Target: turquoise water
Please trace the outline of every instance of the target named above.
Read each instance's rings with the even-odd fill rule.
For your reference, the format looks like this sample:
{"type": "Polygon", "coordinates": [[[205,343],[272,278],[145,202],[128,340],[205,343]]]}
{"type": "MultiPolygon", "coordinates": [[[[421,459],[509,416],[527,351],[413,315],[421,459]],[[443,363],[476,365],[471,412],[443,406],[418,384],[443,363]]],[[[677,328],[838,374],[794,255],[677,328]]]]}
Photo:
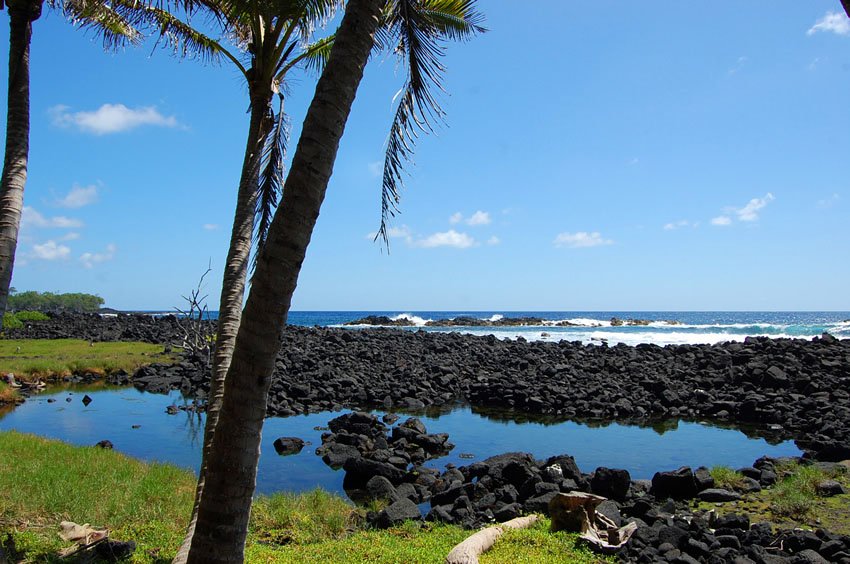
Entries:
{"type": "MultiPolygon", "coordinates": [[[[550,424],[506,421],[475,413],[466,406],[438,416],[421,418],[431,433],[446,432],[456,447],[449,456],[429,462],[432,467],[442,468],[448,463],[463,465],[497,454],[512,451],[530,452],[540,459],[557,454],[571,454],[585,473],[602,466],[628,469],[634,479],[647,479],[657,470],[674,469],[682,465],[724,465],[734,467],[749,465],[761,455],[780,456],[800,455],[800,451],[789,441],[771,445],[763,439],[748,438],[743,432],[691,422],[669,422],[655,428],[614,424],[596,427],[570,422],[550,424]],[[460,454],[472,454],[474,459],[462,459],[460,454]]],[[[185,403],[178,392],[166,396],[141,392],[132,388],[84,392],[94,400],[87,406],[82,403],[84,391],[64,391],[40,395],[0,417],[0,429],[34,433],[80,445],[92,445],[101,440],[110,439],[118,451],[144,460],[167,462],[196,470],[199,465],[203,423],[202,416],[181,411],[176,415],[166,415],[166,406],[185,403]]],[[[267,419],[264,429],[257,492],[265,493],[283,490],[304,491],[317,487],[342,493],[343,472],[329,469],[313,451],[321,444],[321,428],[340,412],[267,419]],[[271,444],[279,436],[295,436],[311,443],[299,455],[278,457],[271,444]]]]}

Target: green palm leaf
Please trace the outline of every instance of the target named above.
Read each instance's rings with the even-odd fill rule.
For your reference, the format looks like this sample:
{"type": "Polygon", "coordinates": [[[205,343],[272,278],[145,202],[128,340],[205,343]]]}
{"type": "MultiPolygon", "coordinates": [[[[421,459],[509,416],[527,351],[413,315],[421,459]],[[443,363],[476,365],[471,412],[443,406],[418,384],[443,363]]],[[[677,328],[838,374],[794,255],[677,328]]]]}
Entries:
{"type": "Polygon", "coordinates": [[[449,40],[463,40],[486,31],[480,24],[484,16],[475,10],[475,0],[390,0],[385,10],[383,26],[376,38],[376,48],[383,49],[392,48],[405,61],[408,73],[389,134],[382,178],[381,221],[376,237],[389,247],[388,226],[390,219],[398,213],[403,177],[404,164],[411,161],[416,138],[422,132],[432,132],[434,122],[442,122],[444,115],[434,91],[442,91],[442,76],[445,69],[441,61],[445,51],[444,43],[449,40]]]}

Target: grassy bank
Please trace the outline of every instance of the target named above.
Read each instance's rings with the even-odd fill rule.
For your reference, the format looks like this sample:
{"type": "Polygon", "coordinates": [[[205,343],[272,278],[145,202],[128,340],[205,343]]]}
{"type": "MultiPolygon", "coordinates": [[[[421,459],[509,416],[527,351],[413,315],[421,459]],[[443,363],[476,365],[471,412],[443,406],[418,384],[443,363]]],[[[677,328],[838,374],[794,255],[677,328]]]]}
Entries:
{"type": "Polygon", "coordinates": [[[17,390],[13,388],[4,382],[0,382],[0,405],[9,404],[14,404],[18,402],[21,398],[21,397],[17,390]]]}
{"type": "MultiPolygon", "coordinates": [[[[745,495],[740,501],[725,503],[700,503],[701,509],[712,509],[720,514],[731,513],[747,513],[753,522],[768,522],[779,528],[822,528],[840,534],[850,534],[850,494],[825,497],[818,495],[817,485],[827,480],[838,481],[846,491],[850,491],[850,472],[842,466],[832,470],[825,470],[815,465],[804,465],[793,463],[786,463],[777,467],[780,480],[774,485],[759,492],[745,495]]],[[[728,468],[720,467],[711,470],[717,486],[731,489],[743,482],[744,476],[728,468]]]]}
{"type": "MultiPolygon", "coordinates": [[[[169,562],[181,541],[183,529],[190,513],[195,480],[190,472],[168,465],[143,463],[115,452],[89,447],[78,447],[15,432],[0,433],[0,540],[9,533],[6,550],[25,562],[53,561],[58,550],[66,545],[57,536],[59,521],[68,520],[109,528],[113,539],[137,541],[138,547],[131,561],[150,563],[169,562]]],[[[302,495],[280,494],[255,500],[247,549],[247,562],[303,563],[352,562],[397,563],[440,563],[455,544],[464,539],[470,532],[451,526],[410,523],[384,532],[364,529],[363,512],[338,497],[319,490],[302,495]]],[[[596,555],[575,547],[575,535],[548,532],[546,521],[533,529],[507,533],[481,563],[588,563],[601,561],[596,555]]]]}
{"type": "Polygon", "coordinates": [[[19,379],[59,379],[75,374],[86,374],[105,375],[122,370],[130,374],[141,366],[157,362],[174,362],[178,357],[171,353],[164,353],[164,346],[147,343],[123,342],[103,342],[91,343],[85,340],[67,339],[47,340],[12,339],[0,341],[0,374],[14,373],[19,379]]]}

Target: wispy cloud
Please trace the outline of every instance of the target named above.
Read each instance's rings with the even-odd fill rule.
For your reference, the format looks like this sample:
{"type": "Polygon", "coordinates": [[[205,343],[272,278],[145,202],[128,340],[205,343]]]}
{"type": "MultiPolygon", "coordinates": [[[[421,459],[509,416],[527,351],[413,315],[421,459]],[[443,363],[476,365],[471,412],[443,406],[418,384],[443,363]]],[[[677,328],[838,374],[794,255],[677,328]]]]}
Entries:
{"type": "Polygon", "coordinates": [[[460,249],[465,249],[476,245],[476,241],[466,233],[458,232],[453,229],[448,231],[436,233],[415,241],[414,245],[418,247],[427,248],[448,247],[460,249]]]}
{"type": "Polygon", "coordinates": [[[449,223],[455,225],[462,222],[470,226],[481,226],[490,224],[492,220],[489,212],[478,210],[471,215],[466,220],[461,212],[456,212],[449,217],[449,223]]]}
{"type": "Polygon", "coordinates": [[[671,222],[664,225],[663,228],[665,230],[670,231],[688,227],[695,228],[699,226],[699,222],[692,222],[688,220],[678,220],[680,221],[671,222]]]}
{"type": "Polygon", "coordinates": [[[56,205],[60,207],[76,209],[95,203],[98,198],[98,188],[94,185],[84,186],[74,185],[70,190],[66,196],[56,201],[56,205]]]}
{"type": "MultiPolygon", "coordinates": [[[[389,227],[387,230],[387,239],[403,239],[408,244],[412,243],[412,234],[410,229],[406,224],[399,227],[389,227]]],[[[378,232],[371,232],[366,235],[366,239],[373,240],[378,236],[378,232]]]]}
{"type": "Polygon", "coordinates": [[[744,56],[740,56],[733,67],[729,69],[728,74],[732,75],[736,74],[742,70],[748,61],[748,57],[744,56]]]}
{"type": "Polygon", "coordinates": [[[204,230],[211,231],[218,230],[220,226],[218,224],[210,223],[206,223],[202,226],[204,230]]]}
{"type": "Polygon", "coordinates": [[[79,233],[75,232],[69,232],[63,236],[59,238],[59,240],[64,241],[72,241],[80,239],[81,235],[79,233]]]}
{"type": "Polygon", "coordinates": [[[487,241],[487,245],[493,246],[498,245],[502,242],[501,241],[499,237],[494,235],[490,237],[487,241]]]}
{"type": "Polygon", "coordinates": [[[52,240],[49,240],[42,244],[37,244],[33,246],[33,250],[31,257],[35,259],[48,261],[61,260],[67,259],[71,251],[69,247],[59,244],[52,240]]]}
{"type": "Polygon", "coordinates": [[[93,253],[89,252],[83,253],[80,257],[80,261],[85,268],[93,268],[94,265],[112,260],[114,258],[117,248],[114,244],[108,244],[104,253],[93,253]]]}
{"type": "Polygon", "coordinates": [[[727,226],[732,224],[733,220],[744,222],[754,222],[758,220],[760,212],[775,198],[772,193],[767,193],[764,197],[752,199],[741,208],[731,207],[724,208],[724,213],[720,216],[716,217],[711,220],[711,224],[717,226],[727,226]]]}
{"type": "Polygon", "coordinates": [[[46,217],[31,207],[25,206],[22,213],[21,226],[25,228],[78,228],[83,226],[82,222],[76,219],[70,218],[63,216],[46,217]]]}
{"type": "Polygon", "coordinates": [[[370,175],[376,178],[382,176],[383,166],[383,162],[379,161],[375,161],[368,164],[368,168],[370,175]]]}
{"type": "Polygon", "coordinates": [[[603,238],[599,232],[580,232],[572,233],[566,232],[558,234],[553,242],[555,247],[580,248],[587,248],[601,246],[612,245],[615,241],[603,238]]]}
{"type": "Polygon", "coordinates": [[[837,204],[841,199],[839,193],[833,193],[830,197],[823,199],[817,201],[817,206],[822,209],[827,209],[832,207],[837,204]]]}
{"type": "Polygon", "coordinates": [[[128,131],[144,126],[174,128],[180,125],[174,116],[166,116],[160,113],[156,107],[151,106],[132,109],[122,104],[105,104],[96,110],[71,112],[69,107],[64,105],[57,105],[49,109],[54,125],[62,127],[73,127],[81,131],[98,135],[103,135],[128,131]]]}
{"type": "Polygon", "coordinates": [[[841,12],[834,12],[830,11],[813,25],[806,33],[810,36],[820,32],[831,33],[839,35],[850,35],[850,18],[845,14],[841,12]]]}
{"type": "Polygon", "coordinates": [[[774,199],[773,193],[768,193],[762,198],[753,198],[742,208],[735,210],[735,213],[740,221],[749,222],[755,221],[759,218],[758,213],[774,199]]]}

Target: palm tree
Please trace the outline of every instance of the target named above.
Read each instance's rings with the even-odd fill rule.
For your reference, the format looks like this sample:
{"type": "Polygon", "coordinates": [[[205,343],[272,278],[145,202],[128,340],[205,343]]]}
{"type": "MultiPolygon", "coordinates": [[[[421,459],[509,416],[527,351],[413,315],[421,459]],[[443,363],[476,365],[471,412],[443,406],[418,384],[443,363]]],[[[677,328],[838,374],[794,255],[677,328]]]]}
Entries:
{"type": "MultiPolygon", "coordinates": [[[[30,107],[30,46],[32,35],[32,25],[41,15],[45,0],[0,0],[0,10],[5,6],[8,10],[10,23],[10,37],[7,112],[6,139],[2,176],[0,180],[0,329],[7,304],[17,244],[27,172],[29,149],[30,107]]],[[[109,49],[140,41],[140,34],[117,9],[103,0],[47,0],[47,6],[60,11],[67,17],[84,28],[90,28],[102,37],[105,47],[109,49]]]]}
{"type": "Polygon", "coordinates": [[[845,11],[848,16],[849,19],[850,17],[850,0],[841,0],[842,6],[843,6],[845,11]]]}
{"type": "MultiPolygon", "coordinates": [[[[220,297],[218,328],[207,407],[203,453],[194,509],[184,541],[174,561],[178,564],[185,562],[196,522],[198,505],[204,488],[208,453],[214,439],[224,384],[240,321],[253,238],[259,250],[262,246],[282,185],[286,131],[283,105],[287,74],[301,64],[309,69],[321,71],[334,41],[333,35],[309,43],[314,28],[329,18],[341,4],[341,0],[263,0],[243,2],[231,0],[205,0],[194,5],[174,3],[190,16],[198,9],[211,13],[220,25],[222,35],[236,37],[236,47],[242,53],[234,53],[221,43],[199,32],[171,13],[149,5],[142,9],[148,19],[156,22],[162,37],[178,54],[229,59],[244,77],[248,88],[251,117],[231,236],[220,297]],[[272,107],[275,95],[281,103],[276,116],[272,107]]],[[[452,21],[440,27],[449,35],[454,20],[463,20],[453,4],[430,1],[429,11],[435,21],[448,18],[452,21]]],[[[398,26],[394,23],[387,26],[388,30],[398,26]]],[[[396,117],[405,117],[400,111],[396,117]]]]}
{"type": "Polygon", "coordinates": [[[465,38],[481,30],[472,0],[350,0],[303,125],[302,133],[282,193],[281,203],[270,223],[265,244],[259,251],[251,289],[242,317],[226,378],[215,434],[208,453],[204,488],[187,562],[241,562],[256,477],[261,432],[266,410],[267,394],[291,300],[333,168],[338,146],[369,55],[376,46],[374,35],[382,22],[385,26],[379,35],[378,48],[392,43],[408,62],[408,79],[391,134],[384,179],[385,197],[397,203],[397,192],[386,192],[397,186],[402,161],[408,157],[417,128],[428,129],[428,116],[441,115],[428,86],[439,85],[442,38],[465,38]]]}
{"type": "Polygon", "coordinates": [[[202,0],[194,4],[187,1],[173,2],[174,13],[152,5],[143,6],[138,13],[139,22],[154,23],[163,41],[179,55],[213,59],[225,59],[232,63],[243,77],[248,90],[250,118],[241,174],[238,189],[230,242],[225,264],[219,307],[218,327],[212,363],[201,465],[194,509],[183,544],[175,559],[176,563],[185,562],[193,533],[198,505],[204,488],[208,451],[214,439],[223,388],[241,317],[243,300],[253,244],[262,247],[282,186],[287,124],[284,112],[284,97],[287,75],[296,68],[321,71],[333,41],[333,35],[310,42],[314,29],[333,15],[342,0],[202,0]],[[199,11],[206,12],[218,25],[221,35],[232,40],[231,47],[196,30],[187,19],[199,11]],[[185,21],[174,14],[180,11],[186,15],[185,21]],[[273,105],[275,97],[279,103],[276,114],[273,105]]]}

